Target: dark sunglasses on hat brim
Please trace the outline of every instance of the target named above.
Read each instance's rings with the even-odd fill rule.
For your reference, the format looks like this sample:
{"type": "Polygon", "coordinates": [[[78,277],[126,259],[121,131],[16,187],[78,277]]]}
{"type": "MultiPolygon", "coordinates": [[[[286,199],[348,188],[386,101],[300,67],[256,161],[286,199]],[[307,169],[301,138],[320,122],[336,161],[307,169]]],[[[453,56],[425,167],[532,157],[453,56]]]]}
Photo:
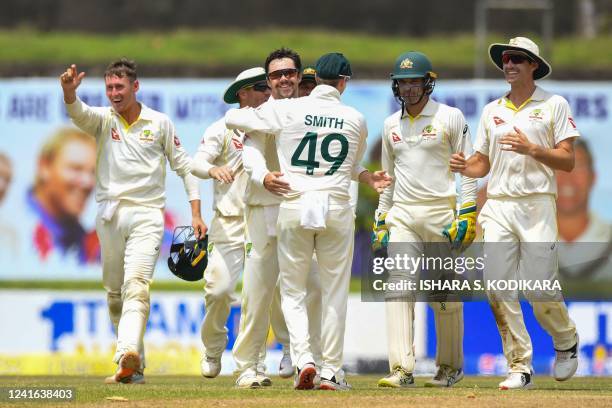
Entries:
{"type": "Polygon", "coordinates": [[[277,80],[284,76],[287,78],[292,78],[297,76],[298,72],[298,70],[294,68],[289,68],[291,69],[286,69],[278,70],[271,72],[267,74],[268,79],[273,80],[277,80]]]}
{"type": "Polygon", "coordinates": [[[263,81],[250,85],[249,85],[241,89],[253,89],[254,91],[261,92],[265,92],[269,90],[271,90],[265,81],[263,81]]]}
{"type": "Polygon", "coordinates": [[[527,55],[523,53],[513,53],[505,52],[502,56],[502,62],[503,64],[507,64],[508,62],[512,61],[513,64],[520,64],[527,61],[528,62],[533,62],[533,59],[527,55]]]}

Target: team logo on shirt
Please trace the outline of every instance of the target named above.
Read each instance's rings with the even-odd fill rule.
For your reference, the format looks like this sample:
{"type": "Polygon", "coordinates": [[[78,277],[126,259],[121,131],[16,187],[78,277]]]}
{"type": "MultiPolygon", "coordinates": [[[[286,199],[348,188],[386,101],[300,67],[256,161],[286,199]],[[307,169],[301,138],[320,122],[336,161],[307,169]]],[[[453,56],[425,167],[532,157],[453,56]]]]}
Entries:
{"type": "Polygon", "coordinates": [[[253,245],[252,242],[247,242],[245,246],[246,257],[250,257],[250,254],[252,250],[253,245]]]}
{"type": "Polygon", "coordinates": [[[496,126],[499,126],[505,124],[506,122],[502,119],[497,116],[495,116],[494,115],[493,120],[496,126]]]}
{"type": "Polygon", "coordinates": [[[174,135],[173,140],[176,147],[180,147],[181,145],[180,141],[177,135],[174,135]]]}
{"type": "Polygon", "coordinates": [[[111,128],[111,139],[114,141],[121,141],[119,134],[116,130],[115,128],[111,128]]]}
{"type": "Polygon", "coordinates": [[[232,137],[232,139],[231,139],[235,149],[239,151],[242,151],[243,149],[243,145],[241,141],[239,139],[232,137]]]}
{"type": "Polygon", "coordinates": [[[426,125],[428,126],[424,127],[421,133],[421,136],[426,140],[434,139],[437,135],[438,131],[435,127],[431,125],[426,125]]]}
{"type": "Polygon", "coordinates": [[[152,131],[148,129],[144,129],[139,136],[139,140],[142,142],[149,143],[153,143],[155,140],[154,135],[152,131]]]}
{"type": "Polygon", "coordinates": [[[401,142],[401,137],[394,132],[392,132],[392,140],[394,144],[397,143],[401,142]]]}
{"type": "Polygon", "coordinates": [[[538,120],[542,120],[544,115],[543,111],[540,109],[535,109],[531,111],[529,115],[529,119],[538,120]]]}

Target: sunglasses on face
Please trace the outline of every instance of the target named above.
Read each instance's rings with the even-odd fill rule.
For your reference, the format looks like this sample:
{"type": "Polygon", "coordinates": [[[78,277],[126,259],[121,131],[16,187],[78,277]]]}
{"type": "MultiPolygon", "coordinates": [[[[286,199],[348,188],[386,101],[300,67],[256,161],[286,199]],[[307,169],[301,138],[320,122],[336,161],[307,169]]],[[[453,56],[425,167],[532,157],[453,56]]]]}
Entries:
{"type": "Polygon", "coordinates": [[[520,64],[527,61],[528,62],[532,62],[532,59],[526,56],[527,55],[517,54],[503,54],[502,57],[502,63],[504,64],[508,64],[511,60],[513,64],[520,64]]]}
{"type": "Polygon", "coordinates": [[[296,77],[298,73],[298,70],[294,68],[290,68],[292,69],[284,69],[275,71],[268,73],[268,79],[273,80],[277,80],[284,76],[289,79],[296,77]]]}

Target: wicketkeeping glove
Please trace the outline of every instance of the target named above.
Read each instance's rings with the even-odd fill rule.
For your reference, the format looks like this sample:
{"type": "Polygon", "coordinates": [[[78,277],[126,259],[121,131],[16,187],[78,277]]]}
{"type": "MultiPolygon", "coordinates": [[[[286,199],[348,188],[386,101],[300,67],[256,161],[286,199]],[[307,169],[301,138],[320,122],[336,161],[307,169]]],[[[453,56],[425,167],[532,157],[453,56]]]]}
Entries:
{"type": "Polygon", "coordinates": [[[475,238],[476,234],[476,215],[477,207],[474,201],[463,204],[455,220],[444,228],[443,235],[448,238],[452,248],[462,251],[468,248],[475,238]]]}
{"type": "Polygon", "coordinates": [[[388,246],[389,238],[389,234],[388,227],[385,222],[386,220],[387,212],[382,212],[377,210],[375,214],[375,220],[373,224],[373,230],[371,236],[371,242],[372,250],[375,252],[379,250],[388,246]]]}

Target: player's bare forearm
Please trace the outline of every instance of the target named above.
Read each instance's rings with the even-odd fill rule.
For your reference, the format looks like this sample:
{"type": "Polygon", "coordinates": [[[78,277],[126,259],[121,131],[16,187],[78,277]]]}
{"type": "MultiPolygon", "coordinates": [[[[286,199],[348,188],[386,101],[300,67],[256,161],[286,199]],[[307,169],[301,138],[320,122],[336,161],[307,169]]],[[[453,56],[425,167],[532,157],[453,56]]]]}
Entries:
{"type": "Polygon", "coordinates": [[[498,140],[503,145],[502,150],[530,156],[536,160],[556,170],[561,170],[569,172],[574,168],[574,159],[573,138],[566,139],[560,142],[553,148],[547,148],[530,142],[527,136],[522,130],[515,126],[514,132],[510,132],[498,140]]]}
{"type": "Polygon", "coordinates": [[[76,94],[75,90],[64,90],[63,94],[64,96],[64,102],[67,104],[71,104],[75,102],[76,100],[76,94]]]}
{"type": "Polygon", "coordinates": [[[532,150],[530,155],[536,160],[556,170],[560,170],[570,172],[574,169],[575,158],[573,146],[573,139],[571,140],[565,140],[561,142],[553,149],[549,149],[536,145],[532,150]]]}
{"type": "Polygon", "coordinates": [[[201,200],[197,199],[195,200],[191,200],[190,203],[192,218],[197,217],[201,217],[201,200]]]}
{"type": "Polygon", "coordinates": [[[466,160],[463,152],[451,155],[450,168],[452,172],[460,173],[464,176],[472,178],[480,178],[486,176],[490,169],[490,163],[488,157],[480,152],[476,152],[466,160]]]}
{"type": "Polygon", "coordinates": [[[201,200],[198,199],[190,201],[191,212],[192,216],[192,227],[194,228],[195,234],[198,238],[203,238],[207,231],[207,227],[206,225],[201,217],[201,200]]]}
{"type": "Polygon", "coordinates": [[[263,184],[264,188],[265,188],[272,193],[278,195],[282,195],[288,193],[290,190],[290,185],[285,181],[281,179],[283,173],[275,171],[269,173],[264,177],[263,184]]]}
{"type": "Polygon", "coordinates": [[[232,169],[227,166],[216,166],[209,169],[208,173],[209,173],[210,177],[220,182],[229,184],[234,181],[233,173],[232,169]]]}
{"type": "Polygon", "coordinates": [[[387,175],[385,171],[377,171],[372,173],[366,170],[359,174],[359,182],[367,185],[379,193],[382,193],[391,183],[393,179],[391,176],[387,175]]]}

